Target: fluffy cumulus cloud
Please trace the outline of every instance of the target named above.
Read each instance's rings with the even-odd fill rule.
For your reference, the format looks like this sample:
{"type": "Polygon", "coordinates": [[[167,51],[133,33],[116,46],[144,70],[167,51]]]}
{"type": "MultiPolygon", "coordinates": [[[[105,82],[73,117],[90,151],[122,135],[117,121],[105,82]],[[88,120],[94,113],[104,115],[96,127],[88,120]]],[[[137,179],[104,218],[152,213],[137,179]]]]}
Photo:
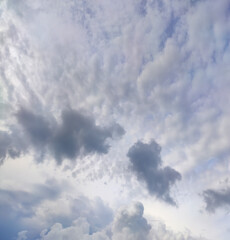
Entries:
{"type": "MultiPolygon", "coordinates": [[[[62,214],[57,215],[53,212],[53,216],[50,216],[51,213],[48,213],[47,218],[52,220],[49,222],[45,221],[44,224],[40,225],[39,228],[35,229],[28,224],[28,222],[22,226],[25,230],[19,231],[17,234],[17,239],[28,239],[51,240],[57,239],[62,240],[75,240],[80,239],[91,240],[109,240],[111,235],[110,228],[106,228],[111,224],[113,217],[113,213],[111,209],[103,203],[104,202],[100,199],[91,200],[84,196],[78,196],[78,197],[67,202],[69,207],[70,213],[63,212],[62,214]]],[[[39,219],[39,216],[35,214],[36,212],[34,210],[34,215],[31,219],[33,220],[35,224],[46,219],[39,219]],[[38,219],[34,221],[34,218],[38,219]]]]}
{"type": "MultiPolygon", "coordinates": [[[[164,239],[177,240],[205,240],[202,238],[196,238],[192,237],[189,233],[185,234],[181,233],[175,233],[169,230],[161,223],[157,225],[150,225],[145,217],[143,216],[144,210],[143,204],[139,202],[136,202],[125,208],[124,207],[118,210],[112,223],[107,225],[106,227],[95,232],[90,232],[90,225],[88,221],[84,217],[80,217],[73,221],[69,226],[65,227],[60,223],[56,223],[49,228],[41,231],[40,235],[39,240],[81,240],[79,239],[88,240],[141,240],[139,239],[148,240],[164,239]]],[[[27,240],[27,230],[19,231],[17,240],[27,240]]]]}
{"type": "Polygon", "coordinates": [[[59,223],[54,224],[49,231],[44,230],[41,234],[41,240],[56,240],[54,239],[61,240],[65,240],[63,239],[72,240],[109,240],[109,239],[106,235],[106,234],[100,232],[98,233],[89,234],[89,226],[88,222],[84,219],[76,219],[70,227],[65,228],[59,223]]]}
{"type": "Polygon", "coordinates": [[[139,141],[134,144],[129,150],[127,154],[131,164],[132,171],[136,174],[138,179],[145,182],[150,193],[150,194],[154,195],[163,200],[171,204],[175,204],[174,200],[170,195],[170,189],[173,184],[177,181],[181,179],[181,174],[175,170],[168,166],[162,168],[162,162],[160,154],[161,148],[153,139],[149,144],[139,141]]]}
{"type": "Polygon", "coordinates": [[[144,208],[142,204],[140,203],[135,203],[134,205],[127,209],[122,209],[117,215],[114,221],[113,226],[113,235],[112,239],[115,240],[119,240],[117,239],[123,240],[127,239],[128,240],[132,240],[130,239],[136,240],[141,239],[145,240],[149,239],[148,237],[151,227],[147,222],[147,221],[143,216],[144,208]]]}
{"type": "Polygon", "coordinates": [[[106,226],[112,222],[113,218],[113,211],[100,198],[90,199],[82,195],[73,197],[69,194],[70,186],[66,181],[62,182],[58,182],[54,179],[50,179],[43,184],[39,184],[33,185],[32,189],[21,191],[12,189],[10,190],[0,189],[0,209],[1,213],[0,220],[1,237],[4,239],[15,239],[17,235],[19,239],[36,239],[41,235],[45,239],[55,239],[57,235],[61,239],[82,239],[81,237],[85,236],[85,239],[105,239],[100,237],[104,234],[96,232],[105,231],[106,233],[106,226]],[[93,235],[93,238],[92,238],[88,235],[93,235]],[[46,232],[44,228],[47,228],[46,232]]]}

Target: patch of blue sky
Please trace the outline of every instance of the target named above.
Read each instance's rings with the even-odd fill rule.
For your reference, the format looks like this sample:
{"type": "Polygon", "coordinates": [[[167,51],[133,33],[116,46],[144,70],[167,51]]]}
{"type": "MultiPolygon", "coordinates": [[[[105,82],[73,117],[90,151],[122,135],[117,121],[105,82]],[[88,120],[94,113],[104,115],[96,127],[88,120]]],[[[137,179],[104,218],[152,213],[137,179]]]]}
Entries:
{"type": "Polygon", "coordinates": [[[198,166],[194,168],[194,172],[198,174],[202,174],[202,173],[211,169],[215,167],[215,166],[218,162],[221,159],[216,158],[212,158],[202,163],[201,164],[200,162],[198,166]]]}
{"type": "Polygon", "coordinates": [[[174,16],[173,12],[172,11],[170,18],[168,22],[168,24],[161,38],[160,45],[160,49],[163,50],[165,46],[166,42],[168,39],[173,37],[175,30],[177,24],[179,20],[179,18],[174,16]]]}

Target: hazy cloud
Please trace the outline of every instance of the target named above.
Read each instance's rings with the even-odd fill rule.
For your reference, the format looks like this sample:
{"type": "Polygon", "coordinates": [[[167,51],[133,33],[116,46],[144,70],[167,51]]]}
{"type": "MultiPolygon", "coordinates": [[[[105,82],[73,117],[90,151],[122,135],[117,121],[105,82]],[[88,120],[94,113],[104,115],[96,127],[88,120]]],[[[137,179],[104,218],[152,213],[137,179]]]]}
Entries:
{"type": "Polygon", "coordinates": [[[194,237],[189,231],[181,232],[174,232],[168,229],[167,228],[164,223],[160,222],[159,221],[157,225],[153,227],[150,233],[151,239],[152,240],[163,240],[167,239],[172,240],[207,240],[207,239],[201,236],[197,237],[194,237]]]}
{"type": "Polygon", "coordinates": [[[27,231],[24,230],[24,231],[19,232],[18,235],[17,240],[27,240],[27,231]]]}
{"type": "Polygon", "coordinates": [[[169,203],[175,205],[174,199],[170,196],[170,189],[175,183],[177,181],[181,179],[181,174],[175,170],[168,166],[162,168],[162,162],[160,154],[162,148],[153,140],[148,144],[144,143],[140,141],[136,142],[129,150],[127,154],[129,158],[131,165],[131,169],[136,175],[139,180],[145,182],[147,186],[149,193],[156,196],[156,197],[169,203]]]}

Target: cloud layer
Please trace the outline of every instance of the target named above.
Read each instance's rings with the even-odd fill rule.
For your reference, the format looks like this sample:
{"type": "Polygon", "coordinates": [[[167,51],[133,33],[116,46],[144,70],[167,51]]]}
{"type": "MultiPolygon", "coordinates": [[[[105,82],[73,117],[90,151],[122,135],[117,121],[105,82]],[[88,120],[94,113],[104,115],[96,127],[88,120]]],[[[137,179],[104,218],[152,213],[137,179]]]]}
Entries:
{"type": "MultiPolygon", "coordinates": [[[[229,240],[229,215],[224,216],[221,224],[218,217],[221,211],[211,215],[210,219],[204,219],[208,214],[194,216],[204,202],[208,212],[214,212],[218,209],[229,205],[229,189],[215,190],[214,185],[229,176],[230,140],[229,82],[230,42],[230,0],[186,0],[125,0],[65,0],[0,0],[0,179],[0,199],[7,199],[12,203],[12,208],[7,205],[7,200],[0,202],[10,211],[9,217],[17,222],[19,217],[24,214],[27,203],[29,213],[43,214],[44,218],[41,222],[49,229],[44,236],[48,237],[49,232],[59,231],[60,235],[70,231],[71,224],[75,219],[84,229],[75,230],[85,237],[104,228],[105,221],[97,221],[99,225],[95,226],[93,216],[91,221],[88,212],[84,214],[76,206],[70,208],[74,213],[59,219],[46,215],[42,209],[46,204],[47,211],[56,208],[56,200],[48,197],[46,201],[42,191],[28,193],[24,179],[32,164],[41,179],[30,179],[44,184],[44,188],[49,186],[43,178],[64,178],[75,186],[67,198],[76,200],[75,194],[81,191],[86,198],[77,199],[76,204],[85,209],[93,209],[87,198],[98,195],[114,203],[113,210],[124,203],[143,196],[143,185],[148,191],[145,201],[151,201],[151,208],[157,207],[160,216],[173,227],[178,228],[171,216],[177,216],[180,221],[180,229],[189,228],[201,235],[203,227],[210,230],[205,232],[210,238],[229,240]],[[179,207],[176,211],[168,205],[177,203],[179,207]],[[34,195],[40,201],[33,205],[34,195]],[[49,228],[57,222],[62,225],[56,225],[52,231],[49,228]],[[23,169],[23,174],[19,174],[18,169],[23,169]],[[22,206],[12,199],[18,199],[22,206]],[[153,196],[162,201],[154,201],[153,196]],[[36,161],[28,163],[31,158],[36,161]],[[197,200],[200,191],[202,196],[197,200]],[[190,201],[195,203],[191,208],[190,201]],[[172,191],[176,184],[176,192],[172,191]],[[81,214],[83,219],[78,221],[81,214]],[[42,167],[43,173],[39,172],[42,167]]],[[[153,232],[156,239],[173,238],[162,226],[157,233],[147,227],[143,220],[144,216],[134,211],[125,214],[127,221],[132,222],[134,215],[141,223],[140,236],[144,239],[153,232]]],[[[127,225],[121,231],[135,238],[127,225]]],[[[22,229],[19,238],[25,238],[27,229],[22,229]]],[[[103,213],[110,215],[106,209],[102,207],[103,213]]],[[[56,210],[65,209],[65,203],[56,210]]],[[[73,229],[77,228],[76,223],[72,223],[73,229]]],[[[113,237],[106,231],[106,237],[113,237]]]]}

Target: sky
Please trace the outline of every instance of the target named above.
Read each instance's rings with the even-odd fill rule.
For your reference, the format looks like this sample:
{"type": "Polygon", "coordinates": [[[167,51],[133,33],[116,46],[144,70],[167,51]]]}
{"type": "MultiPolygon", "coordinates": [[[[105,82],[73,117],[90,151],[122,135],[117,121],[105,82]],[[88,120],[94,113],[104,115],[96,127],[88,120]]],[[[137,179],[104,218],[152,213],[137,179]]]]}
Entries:
{"type": "Polygon", "coordinates": [[[230,67],[230,0],[93,0],[0,0],[0,240],[217,240],[229,240],[230,232],[230,145],[230,67]]]}

